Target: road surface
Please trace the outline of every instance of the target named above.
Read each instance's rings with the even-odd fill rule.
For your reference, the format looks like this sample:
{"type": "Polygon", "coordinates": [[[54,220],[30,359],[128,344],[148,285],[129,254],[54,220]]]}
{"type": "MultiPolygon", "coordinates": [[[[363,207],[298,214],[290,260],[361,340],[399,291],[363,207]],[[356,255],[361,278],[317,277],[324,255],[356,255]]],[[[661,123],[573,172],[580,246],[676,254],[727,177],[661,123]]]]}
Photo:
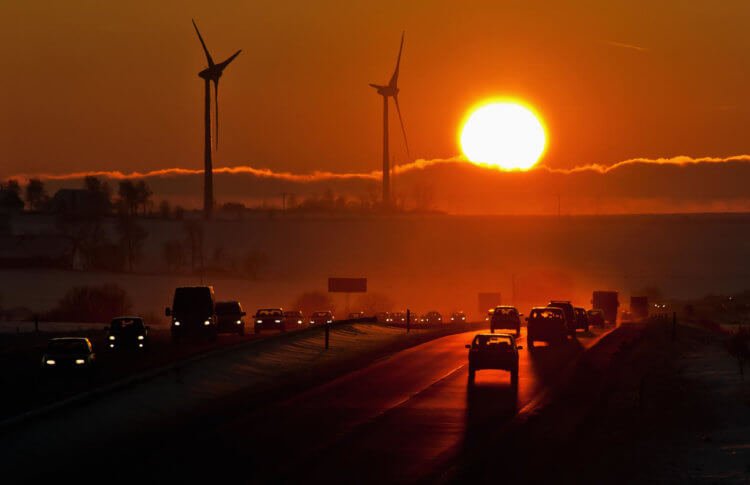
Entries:
{"type": "MultiPolygon", "coordinates": [[[[481,443],[491,431],[506,423],[521,410],[528,411],[542,392],[558,381],[565,367],[603,335],[602,331],[594,331],[562,346],[537,348],[533,353],[525,349],[520,352],[520,375],[518,392],[511,389],[508,373],[500,371],[479,371],[473,386],[467,384],[467,352],[464,345],[470,342],[475,332],[444,337],[407,350],[278,404],[250,412],[219,424],[189,429],[149,461],[153,476],[164,479],[206,477],[239,478],[243,481],[370,483],[414,482],[431,477],[450,464],[464,449],[481,443]]],[[[519,342],[525,346],[525,336],[519,342]]]]}

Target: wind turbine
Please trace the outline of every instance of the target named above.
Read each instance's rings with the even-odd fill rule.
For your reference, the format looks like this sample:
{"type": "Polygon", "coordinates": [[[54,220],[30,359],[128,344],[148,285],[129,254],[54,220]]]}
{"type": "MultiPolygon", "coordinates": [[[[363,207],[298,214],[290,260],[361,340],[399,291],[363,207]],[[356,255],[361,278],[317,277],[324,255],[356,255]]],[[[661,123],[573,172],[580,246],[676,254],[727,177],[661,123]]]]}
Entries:
{"type": "Polygon", "coordinates": [[[208,67],[197,74],[205,81],[204,119],[204,215],[207,219],[211,218],[214,203],[213,192],[212,163],[211,132],[211,95],[210,83],[214,82],[215,127],[216,139],[216,147],[218,150],[219,128],[218,97],[219,81],[225,68],[242,52],[239,50],[223,62],[219,63],[215,63],[208,49],[194,20],[192,22],[205,54],[208,63],[208,67]]]}
{"type": "Polygon", "coordinates": [[[401,41],[397,60],[394,72],[388,84],[384,85],[370,84],[383,98],[383,173],[382,177],[383,203],[385,207],[391,205],[390,176],[389,141],[388,117],[389,119],[388,100],[389,96],[393,98],[397,111],[406,148],[407,154],[410,158],[408,143],[398,100],[399,89],[397,85],[400,67],[400,63],[404,42],[404,33],[402,33],[401,41]]]}

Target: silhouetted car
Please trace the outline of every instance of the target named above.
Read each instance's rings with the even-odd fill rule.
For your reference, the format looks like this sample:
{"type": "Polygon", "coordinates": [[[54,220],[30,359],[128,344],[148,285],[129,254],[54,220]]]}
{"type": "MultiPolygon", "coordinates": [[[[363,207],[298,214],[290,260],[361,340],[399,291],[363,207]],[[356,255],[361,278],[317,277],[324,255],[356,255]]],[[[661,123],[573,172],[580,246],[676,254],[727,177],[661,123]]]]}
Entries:
{"type": "Polygon", "coordinates": [[[254,333],[259,334],[262,330],[277,329],[282,333],[286,331],[286,326],[285,324],[283,310],[279,308],[272,308],[268,309],[259,309],[254,316],[254,333]]]}
{"type": "Polygon", "coordinates": [[[450,317],[450,321],[454,323],[459,323],[466,322],[466,316],[464,312],[453,312],[450,317]]]}
{"type": "Polygon", "coordinates": [[[576,321],[576,328],[580,328],[587,332],[589,331],[589,322],[587,313],[585,309],[580,307],[575,307],[574,310],[576,321]]]}
{"type": "Polygon", "coordinates": [[[349,320],[353,320],[360,319],[365,317],[364,312],[351,312],[350,314],[349,312],[347,319],[349,320]]]}
{"type": "Polygon", "coordinates": [[[391,314],[391,322],[398,324],[406,324],[406,313],[404,312],[395,312],[391,314]]]}
{"type": "Polygon", "coordinates": [[[391,320],[391,316],[389,312],[377,312],[375,316],[377,322],[380,323],[389,323],[391,320]]]}
{"type": "Polygon", "coordinates": [[[165,315],[172,319],[170,328],[173,340],[178,342],[181,337],[190,333],[202,334],[211,338],[215,338],[217,334],[217,320],[215,312],[215,303],[213,286],[197,286],[195,287],[179,287],[175,289],[172,307],[165,310],[165,315]]]}
{"type": "Polygon", "coordinates": [[[127,348],[133,348],[147,350],[149,343],[148,332],[149,328],[144,322],[142,318],[134,316],[124,316],[115,318],[111,321],[107,331],[106,338],[109,350],[117,350],[127,348]]]}
{"type": "Polygon", "coordinates": [[[247,314],[242,308],[240,302],[236,301],[226,301],[215,303],[215,311],[217,319],[217,329],[219,332],[234,333],[241,335],[245,335],[246,324],[244,318],[247,314]]]}
{"type": "Polygon", "coordinates": [[[493,331],[496,329],[510,329],[515,331],[516,337],[519,337],[521,333],[521,318],[520,314],[516,308],[512,306],[498,306],[492,311],[490,318],[490,326],[493,331]]]}
{"type": "Polygon", "coordinates": [[[527,318],[527,341],[530,349],[534,349],[534,343],[538,341],[544,341],[549,343],[566,341],[569,332],[564,313],[562,309],[555,307],[534,307],[527,318]]]}
{"type": "Polygon", "coordinates": [[[442,324],[443,322],[442,316],[439,312],[435,311],[430,311],[423,316],[420,321],[426,325],[437,324],[442,324]]]}
{"type": "Polygon", "coordinates": [[[72,337],[66,337],[62,338],[54,338],[49,340],[47,348],[41,360],[41,368],[45,371],[62,371],[66,370],[73,371],[92,370],[96,362],[96,356],[90,341],[86,338],[72,337]]]}
{"type": "Polygon", "coordinates": [[[559,308],[563,310],[564,316],[569,333],[571,336],[575,336],[576,330],[578,327],[577,319],[576,319],[574,307],[570,301],[554,300],[549,302],[548,307],[554,307],[559,308]]]}
{"type": "Polygon", "coordinates": [[[593,309],[587,311],[588,320],[590,325],[602,327],[605,325],[605,316],[603,311],[599,309],[593,309]]]}
{"type": "Polygon", "coordinates": [[[334,319],[332,312],[328,311],[318,311],[312,313],[310,321],[310,325],[322,325],[329,324],[333,323],[334,319]]]}
{"type": "Polygon", "coordinates": [[[468,377],[471,383],[474,381],[476,371],[484,369],[493,369],[510,371],[511,377],[511,385],[516,388],[518,384],[518,351],[523,348],[516,344],[515,338],[512,334],[504,333],[482,333],[475,336],[472,344],[466,346],[469,351],[469,373],[468,377]]]}
{"type": "Polygon", "coordinates": [[[295,325],[303,325],[305,322],[303,313],[300,311],[284,311],[283,315],[287,328],[295,325]]]}

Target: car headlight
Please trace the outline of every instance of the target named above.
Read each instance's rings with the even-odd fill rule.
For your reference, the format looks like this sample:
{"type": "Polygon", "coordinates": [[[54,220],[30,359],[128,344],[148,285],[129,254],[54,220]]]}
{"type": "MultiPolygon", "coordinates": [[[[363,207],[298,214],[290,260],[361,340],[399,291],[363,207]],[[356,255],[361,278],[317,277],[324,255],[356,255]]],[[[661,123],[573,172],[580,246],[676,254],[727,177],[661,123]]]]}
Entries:
{"type": "Polygon", "coordinates": [[[85,360],[83,359],[76,359],[74,364],[81,365],[85,364],[85,360]]]}
{"type": "Polygon", "coordinates": [[[304,322],[302,320],[298,320],[298,324],[302,324],[304,322]]]}
{"type": "Polygon", "coordinates": [[[110,335],[109,338],[109,340],[114,340],[117,338],[113,335],[110,335]]]}
{"type": "Polygon", "coordinates": [[[52,359],[48,359],[44,362],[48,365],[55,365],[56,363],[56,361],[52,359]]]}
{"type": "Polygon", "coordinates": [[[205,320],[204,323],[205,326],[207,326],[211,324],[210,320],[205,320]]]}
{"type": "Polygon", "coordinates": [[[144,335],[138,335],[137,338],[139,340],[144,340],[145,336],[144,338],[144,335]]]}
{"type": "Polygon", "coordinates": [[[114,344],[110,344],[110,346],[109,344],[110,348],[114,348],[114,344]]]}
{"type": "Polygon", "coordinates": [[[240,325],[242,323],[241,320],[237,320],[236,323],[236,324],[240,325]]]}
{"type": "Polygon", "coordinates": [[[262,322],[262,320],[257,320],[256,323],[261,324],[262,322]]]}
{"type": "Polygon", "coordinates": [[[275,320],[275,323],[281,323],[281,320],[277,320],[279,319],[275,320]]]}
{"type": "Polygon", "coordinates": [[[332,320],[327,320],[327,323],[332,323],[332,320]]]}
{"type": "Polygon", "coordinates": [[[174,326],[180,326],[180,322],[178,321],[174,321],[174,326]]]}

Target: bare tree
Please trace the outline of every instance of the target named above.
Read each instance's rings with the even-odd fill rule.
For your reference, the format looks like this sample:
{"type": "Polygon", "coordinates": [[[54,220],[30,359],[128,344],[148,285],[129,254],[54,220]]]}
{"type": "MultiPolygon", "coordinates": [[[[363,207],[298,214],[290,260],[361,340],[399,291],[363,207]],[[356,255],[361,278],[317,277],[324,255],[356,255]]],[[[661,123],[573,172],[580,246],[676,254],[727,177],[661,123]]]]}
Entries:
{"type": "Polygon", "coordinates": [[[138,190],[132,180],[124,180],[119,183],[118,194],[126,214],[130,216],[134,216],[137,215],[138,207],[140,202],[138,190]]]}
{"type": "Polygon", "coordinates": [[[25,198],[30,210],[40,210],[48,202],[49,198],[46,192],[43,181],[39,179],[34,178],[29,180],[25,190],[25,198]]]}
{"type": "Polygon", "coordinates": [[[162,219],[170,219],[172,212],[171,206],[168,200],[164,199],[160,202],[159,207],[159,213],[162,219]]]}
{"type": "Polygon", "coordinates": [[[189,220],[184,222],[184,227],[188,249],[190,253],[190,257],[191,269],[194,271],[197,265],[202,271],[204,267],[203,245],[204,231],[202,221],[198,220],[189,220]]]}
{"type": "Polygon", "coordinates": [[[147,231],[132,217],[126,216],[121,216],[118,219],[116,228],[120,238],[120,242],[127,259],[129,271],[132,272],[135,264],[140,258],[143,244],[148,235],[147,231]]]}

